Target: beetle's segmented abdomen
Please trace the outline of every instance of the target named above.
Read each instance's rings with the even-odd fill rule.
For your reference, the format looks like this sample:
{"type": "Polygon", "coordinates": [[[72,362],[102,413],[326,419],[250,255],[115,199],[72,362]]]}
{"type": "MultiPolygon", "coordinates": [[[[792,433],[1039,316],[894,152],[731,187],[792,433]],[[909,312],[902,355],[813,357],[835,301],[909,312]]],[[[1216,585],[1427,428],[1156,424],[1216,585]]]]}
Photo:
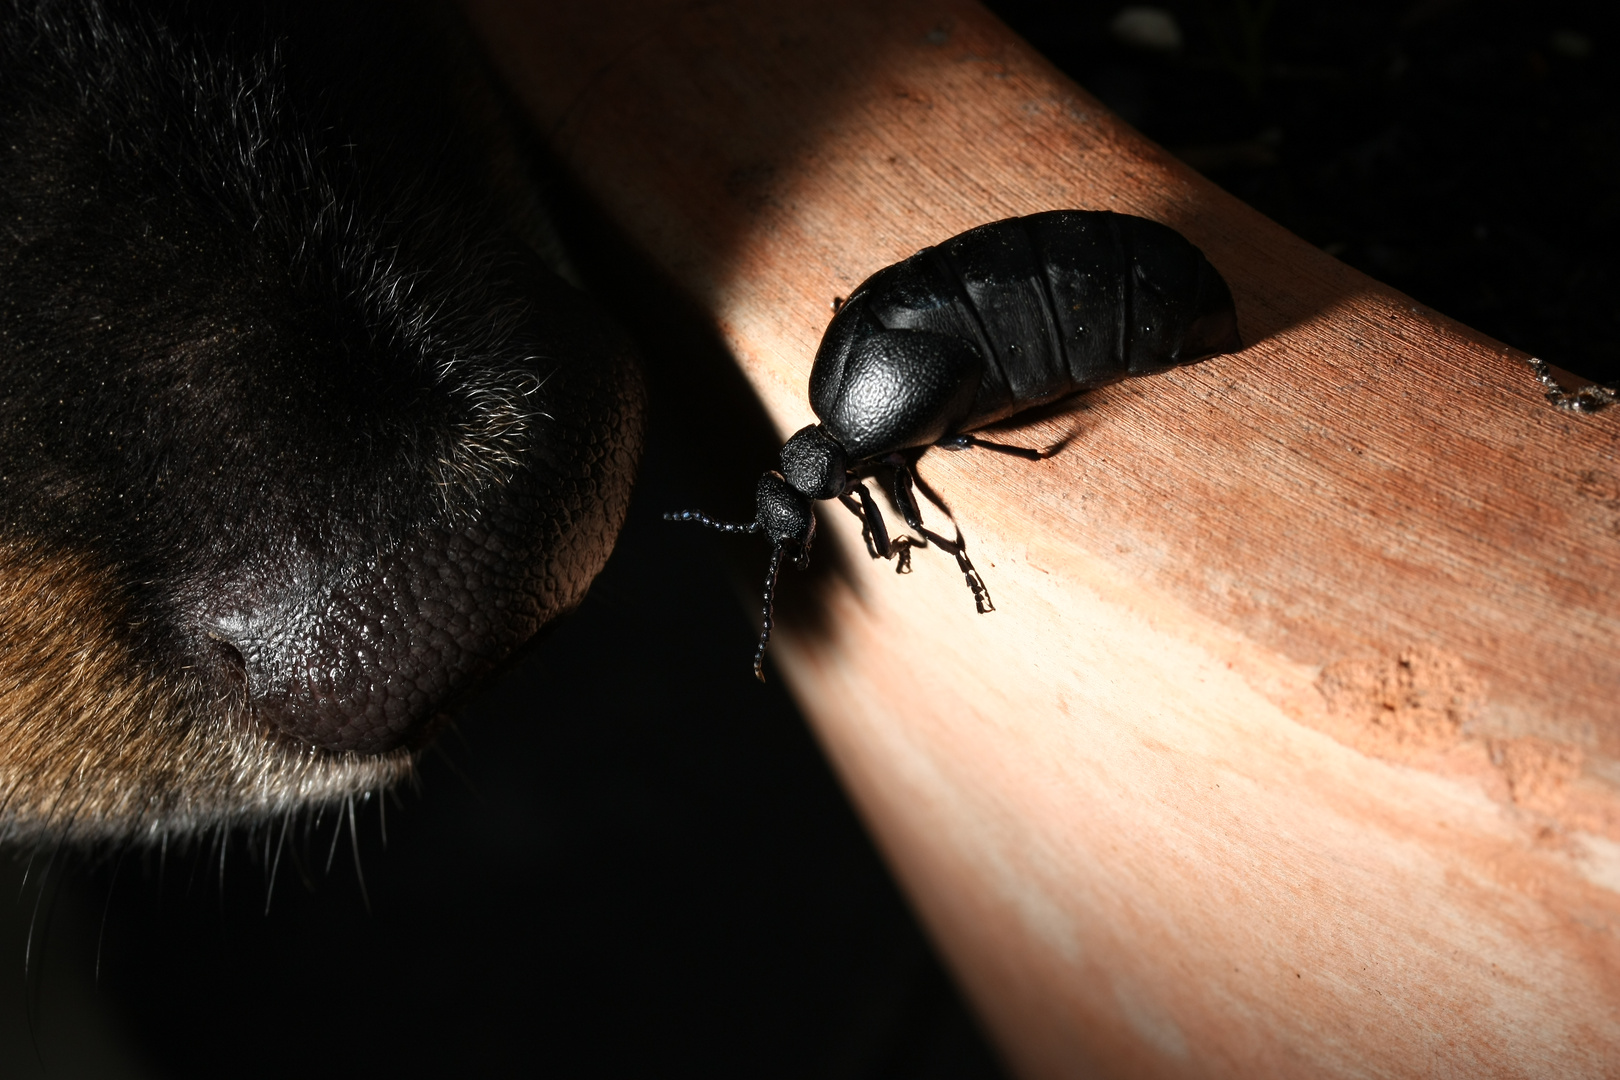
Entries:
{"type": "Polygon", "coordinates": [[[918,330],[967,342],[979,352],[984,364],[977,395],[954,430],[967,431],[1075,392],[1097,388],[1130,376],[1150,374],[1239,347],[1232,298],[1223,280],[1198,249],[1172,228],[1144,219],[1102,211],[1059,210],[999,221],[974,228],[876,273],[861,285],[834,317],[815,359],[810,386],[811,405],[824,421],[838,413],[852,357],[871,336],[888,331],[918,330]]]}
{"type": "Polygon", "coordinates": [[[1239,348],[1234,305],[1226,283],[1197,247],[1172,228],[1150,220],[1109,213],[1113,228],[1118,230],[1123,263],[1121,281],[1124,293],[1121,354],[1128,376],[1148,375],[1239,348]]]}
{"type": "Polygon", "coordinates": [[[1092,389],[1120,380],[1128,374],[1127,344],[1127,315],[1131,301],[1129,257],[1117,214],[1089,211],[1053,211],[1020,219],[1029,236],[1048,291],[1071,391],[1092,389]]]}
{"type": "Polygon", "coordinates": [[[1031,236],[1049,287],[1065,350],[1072,392],[1093,389],[1120,379],[1154,373],[1237,347],[1231,299],[1223,282],[1198,249],[1172,228],[1143,218],[1100,211],[1053,211],[1019,219],[1031,236]],[[1231,331],[1210,335],[1197,323],[1213,308],[1226,317],[1216,320],[1231,331]]]}
{"type": "Polygon", "coordinates": [[[1054,317],[1052,300],[1039,258],[1023,219],[1011,219],[971,229],[934,249],[934,257],[966,300],[967,309],[981,336],[980,347],[987,361],[979,395],[969,420],[979,423],[1063,396],[1075,389],[1065,363],[1062,331],[1054,317]]]}

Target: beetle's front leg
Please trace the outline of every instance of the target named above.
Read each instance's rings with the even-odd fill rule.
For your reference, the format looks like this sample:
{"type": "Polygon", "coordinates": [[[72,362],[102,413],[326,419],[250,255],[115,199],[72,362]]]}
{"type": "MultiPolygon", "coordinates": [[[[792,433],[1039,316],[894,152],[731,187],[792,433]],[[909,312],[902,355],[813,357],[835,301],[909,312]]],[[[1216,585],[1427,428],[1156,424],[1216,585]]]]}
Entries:
{"type": "Polygon", "coordinates": [[[840,502],[862,522],[862,536],[871,558],[891,558],[891,545],[885,524],[866,486],[858,481],[838,496],[840,502]],[[851,491],[858,494],[859,499],[851,495],[851,491]]]}
{"type": "Polygon", "coordinates": [[[839,501],[862,523],[862,538],[872,559],[885,558],[889,557],[889,543],[885,528],[880,518],[876,534],[860,502],[846,491],[838,496],[839,501]]]}
{"type": "Polygon", "coordinates": [[[906,524],[913,529],[926,534],[913,492],[913,477],[909,465],[900,454],[891,454],[884,460],[892,467],[890,493],[906,524]]]}
{"type": "Polygon", "coordinates": [[[863,522],[863,539],[872,558],[897,559],[896,573],[906,573],[910,571],[910,555],[911,539],[907,537],[890,538],[883,518],[877,504],[864,484],[857,482],[837,498],[863,522]]]}

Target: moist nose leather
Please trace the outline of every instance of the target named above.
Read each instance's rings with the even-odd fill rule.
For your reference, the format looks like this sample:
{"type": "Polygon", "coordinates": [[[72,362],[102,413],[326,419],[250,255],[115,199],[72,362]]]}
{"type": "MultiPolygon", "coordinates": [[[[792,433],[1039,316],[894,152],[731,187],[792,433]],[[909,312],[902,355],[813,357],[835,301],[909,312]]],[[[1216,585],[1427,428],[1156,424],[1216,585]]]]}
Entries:
{"type": "Polygon", "coordinates": [[[373,754],[424,742],[446,702],[501,661],[536,631],[556,606],[547,582],[535,568],[542,566],[543,530],[530,521],[531,499],[519,499],[517,505],[483,513],[477,522],[458,529],[428,529],[318,579],[263,588],[266,601],[249,612],[218,621],[211,634],[239,652],[251,720],[285,737],[326,750],[373,754]]]}

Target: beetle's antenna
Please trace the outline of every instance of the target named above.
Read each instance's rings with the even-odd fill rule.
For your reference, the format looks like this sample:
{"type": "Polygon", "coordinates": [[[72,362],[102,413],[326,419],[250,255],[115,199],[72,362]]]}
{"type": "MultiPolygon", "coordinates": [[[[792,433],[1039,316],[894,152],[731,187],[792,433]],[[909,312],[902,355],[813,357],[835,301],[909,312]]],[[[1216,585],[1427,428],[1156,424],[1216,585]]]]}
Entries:
{"type": "Polygon", "coordinates": [[[682,511],[678,512],[666,512],[663,516],[665,521],[692,521],[724,533],[755,533],[763,530],[763,525],[759,520],[749,523],[733,523],[716,520],[698,511],[682,511]]]}
{"type": "Polygon", "coordinates": [[[762,682],[766,681],[763,674],[763,660],[773,628],[774,593],[785,549],[786,543],[777,543],[773,549],[764,589],[762,619],[762,625],[753,665],[754,674],[762,682]]]}

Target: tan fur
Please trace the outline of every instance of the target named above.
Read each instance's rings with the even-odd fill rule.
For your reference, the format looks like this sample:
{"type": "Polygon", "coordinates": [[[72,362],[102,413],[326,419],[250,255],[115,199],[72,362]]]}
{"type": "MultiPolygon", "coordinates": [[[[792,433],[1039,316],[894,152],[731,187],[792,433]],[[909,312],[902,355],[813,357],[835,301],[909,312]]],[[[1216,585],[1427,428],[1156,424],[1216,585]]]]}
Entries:
{"type": "Polygon", "coordinates": [[[262,819],[385,787],[408,775],[413,764],[407,749],[373,757],[305,748],[256,729],[245,717],[245,701],[204,700],[200,682],[184,671],[144,670],[130,645],[131,628],[110,575],[83,554],[44,552],[25,541],[0,539],[0,840],[90,842],[113,838],[155,841],[246,818],[262,819]]]}

